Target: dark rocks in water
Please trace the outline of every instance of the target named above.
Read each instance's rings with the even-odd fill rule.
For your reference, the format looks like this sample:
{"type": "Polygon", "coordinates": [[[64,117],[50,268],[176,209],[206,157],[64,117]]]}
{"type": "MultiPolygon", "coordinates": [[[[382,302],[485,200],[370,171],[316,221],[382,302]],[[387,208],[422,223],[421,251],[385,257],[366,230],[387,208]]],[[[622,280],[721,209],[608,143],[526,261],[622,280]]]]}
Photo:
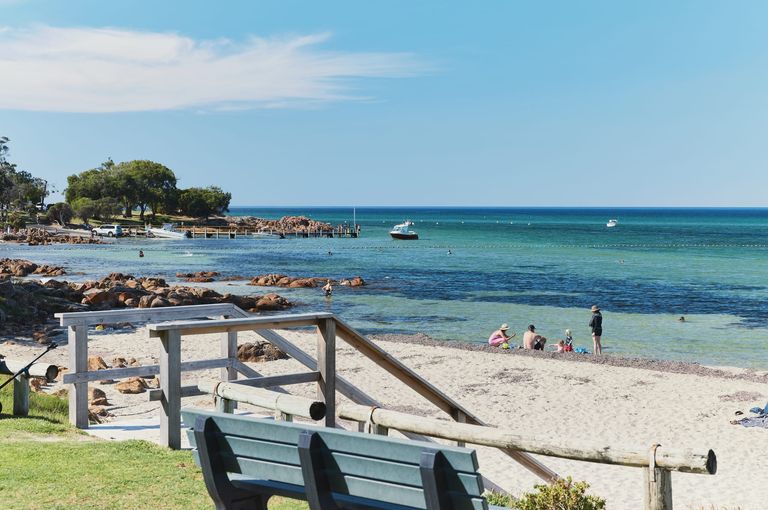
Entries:
{"type": "Polygon", "coordinates": [[[62,267],[56,266],[44,265],[39,265],[28,260],[20,259],[13,259],[5,258],[0,260],[0,275],[8,275],[18,277],[25,277],[33,274],[43,276],[61,276],[67,273],[62,267]]]}
{"type": "Polygon", "coordinates": [[[245,343],[238,346],[237,353],[238,360],[245,362],[263,362],[289,358],[289,356],[269,342],[264,341],[253,343],[245,343]]]}
{"type": "Polygon", "coordinates": [[[351,278],[344,278],[337,280],[325,277],[293,277],[281,274],[263,274],[255,277],[250,281],[249,285],[258,286],[271,286],[293,288],[312,288],[324,285],[329,279],[333,285],[337,285],[353,287],[363,286],[366,284],[362,277],[358,276],[351,278]]]}
{"type": "MultiPolygon", "coordinates": [[[[18,334],[28,336],[37,328],[51,319],[54,313],[136,307],[141,308],[152,308],[187,305],[231,303],[250,312],[282,310],[292,307],[291,302],[275,294],[249,296],[223,295],[209,288],[181,286],[169,286],[164,279],[155,277],[139,278],[129,274],[113,273],[97,281],[88,281],[84,283],[71,283],[52,279],[44,283],[32,280],[16,280],[8,273],[0,274],[0,335],[18,334]]],[[[0,267],[6,267],[15,274],[47,274],[51,266],[40,266],[30,262],[3,258],[0,267]],[[39,270],[46,273],[35,273],[39,270]]],[[[47,334],[37,337],[40,342],[47,342],[47,334]]]]}

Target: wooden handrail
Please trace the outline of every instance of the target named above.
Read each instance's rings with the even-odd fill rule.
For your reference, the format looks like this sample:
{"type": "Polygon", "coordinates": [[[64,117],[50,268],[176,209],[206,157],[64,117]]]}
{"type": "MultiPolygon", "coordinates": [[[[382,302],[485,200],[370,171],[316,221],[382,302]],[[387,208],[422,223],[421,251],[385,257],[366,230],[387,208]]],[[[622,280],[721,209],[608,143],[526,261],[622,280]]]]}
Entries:
{"type": "Polygon", "coordinates": [[[219,303],[204,305],[191,305],[157,308],[134,308],[111,310],[80,312],[70,312],[56,313],[55,317],[59,319],[61,326],[86,325],[120,322],[137,322],[155,320],[161,321],[183,319],[202,318],[212,316],[234,315],[239,308],[230,303],[219,303]]]}
{"type": "MultiPolygon", "coordinates": [[[[309,326],[317,325],[321,321],[334,318],[332,313],[309,313],[307,314],[281,315],[264,317],[247,316],[243,318],[202,321],[191,320],[166,322],[147,325],[151,337],[158,337],[162,331],[178,331],[184,335],[194,335],[233,331],[245,331],[259,329],[267,329],[309,326]]],[[[239,309],[241,313],[246,313],[239,309]]]]}

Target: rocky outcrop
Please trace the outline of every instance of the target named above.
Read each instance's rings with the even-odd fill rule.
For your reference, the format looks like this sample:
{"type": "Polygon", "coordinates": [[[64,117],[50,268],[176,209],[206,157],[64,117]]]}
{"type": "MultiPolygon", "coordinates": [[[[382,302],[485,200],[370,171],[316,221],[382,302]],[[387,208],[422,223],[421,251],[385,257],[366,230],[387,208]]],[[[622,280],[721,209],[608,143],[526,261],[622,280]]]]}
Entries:
{"type": "Polygon", "coordinates": [[[13,243],[25,243],[31,246],[54,244],[102,244],[101,239],[93,238],[88,235],[79,236],[53,232],[42,229],[22,229],[12,233],[4,233],[0,235],[0,240],[13,243]]]}
{"type": "Polygon", "coordinates": [[[132,377],[117,383],[115,387],[120,393],[127,394],[136,394],[145,392],[147,389],[147,385],[143,378],[137,377],[132,377]]]}
{"type": "Polygon", "coordinates": [[[276,220],[272,220],[250,216],[242,217],[232,217],[230,216],[225,218],[229,226],[235,228],[245,228],[265,231],[285,233],[306,232],[329,231],[334,228],[328,223],[318,221],[302,216],[286,216],[276,220]]]}
{"type": "Polygon", "coordinates": [[[273,286],[291,288],[312,288],[325,285],[329,279],[333,285],[338,285],[354,287],[364,286],[365,282],[361,277],[345,278],[338,280],[325,277],[293,277],[281,274],[265,274],[254,277],[249,284],[255,286],[273,286]]]}
{"type": "Polygon", "coordinates": [[[13,259],[5,258],[0,260],[0,275],[6,275],[18,277],[25,277],[31,275],[37,275],[50,277],[59,276],[66,274],[65,270],[62,267],[46,265],[38,265],[28,260],[20,259],[13,259]]]}
{"type": "Polygon", "coordinates": [[[261,362],[272,361],[280,359],[289,359],[288,355],[270,343],[265,341],[260,342],[239,344],[237,351],[237,359],[244,362],[261,362]]]}
{"type": "Polygon", "coordinates": [[[187,273],[177,273],[175,277],[184,279],[184,281],[189,282],[205,283],[214,281],[214,278],[220,276],[220,273],[215,271],[199,271],[201,272],[187,273]]]}
{"type": "MultiPolygon", "coordinates": [[[[221,294],[211,289],[186,286],[171,286],[162,278],[137,278],[132,275],[120,273],[113,273],[100,280],[81,283],[70,283],[53,279],[43,283],[32,280],[15,280],[9,275],[0,274],[0,335],[7,334],[29,335],[34,331],[39,342],[47,344],[49,331],[45,323],[56,313],[133,307],[152,308],[187,305],[231,303],[249,312],[283,310],[292,306],[291,302],[276,294],[241,296],[230,294],[221,294]]],[[[10,270],[33,274],[38,270],[46,270],[46,266],[41,266],[26,264],[5,264],[10,270]]]]}

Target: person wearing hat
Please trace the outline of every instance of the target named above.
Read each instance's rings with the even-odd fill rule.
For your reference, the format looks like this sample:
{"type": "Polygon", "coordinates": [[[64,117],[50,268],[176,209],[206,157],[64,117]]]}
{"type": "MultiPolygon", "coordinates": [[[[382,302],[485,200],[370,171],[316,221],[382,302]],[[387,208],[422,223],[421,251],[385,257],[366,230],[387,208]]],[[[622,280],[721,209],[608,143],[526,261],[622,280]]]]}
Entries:
{"type": "Polygon", "coordinates": [[[528,329],[525,333],[523,339],[523,345],[524,349],[543,350],[547,340],[546,338],[536,333],[534,324],[532,324],[528,326],[528,329]]]}
{"type": "Polygon", "coordinates": [[[600,309],[596,304],[591,307],[592,316],[588,326],[592,329],[592,335],[594,347],[594,355],[601,355],[602,353],[601,339],[602,333],[602,316],[600,312],[600,309]]]}
{"type": "Polygon", "coordinates": [[[516,336],[516,335],[513,331],[511,335],[506,335],[509,328],[507,323],[503,323],[500,328],[492,333],[488,340],[489,345],[496,347],[506,344],[508,340],[516,336]]]}

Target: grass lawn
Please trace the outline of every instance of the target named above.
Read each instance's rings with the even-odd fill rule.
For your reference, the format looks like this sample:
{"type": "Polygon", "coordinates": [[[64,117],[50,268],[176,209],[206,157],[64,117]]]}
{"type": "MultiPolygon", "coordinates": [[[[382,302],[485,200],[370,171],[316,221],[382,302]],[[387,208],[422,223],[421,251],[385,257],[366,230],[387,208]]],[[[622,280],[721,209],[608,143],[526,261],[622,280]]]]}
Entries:
{"type": "MultiPolygon", "coordinates": [[[[31,393],[30,417],[20,418],[8,416],[12,409],[12,385],[8,385],[0,394],[4,412],[0,417],[0,499],[2,508],[25,509],[167,509],[211,509],[212,503],[206,491],[202,476],[189,451],[172,451],[144,441],[110,441],[95,439],[69,426],[67,422],[67,402],[61,398],[31,393]]],[[[306,503],[282,498],[274,498],[269,507],[278,510],[306,510],[306,503]]]]}

